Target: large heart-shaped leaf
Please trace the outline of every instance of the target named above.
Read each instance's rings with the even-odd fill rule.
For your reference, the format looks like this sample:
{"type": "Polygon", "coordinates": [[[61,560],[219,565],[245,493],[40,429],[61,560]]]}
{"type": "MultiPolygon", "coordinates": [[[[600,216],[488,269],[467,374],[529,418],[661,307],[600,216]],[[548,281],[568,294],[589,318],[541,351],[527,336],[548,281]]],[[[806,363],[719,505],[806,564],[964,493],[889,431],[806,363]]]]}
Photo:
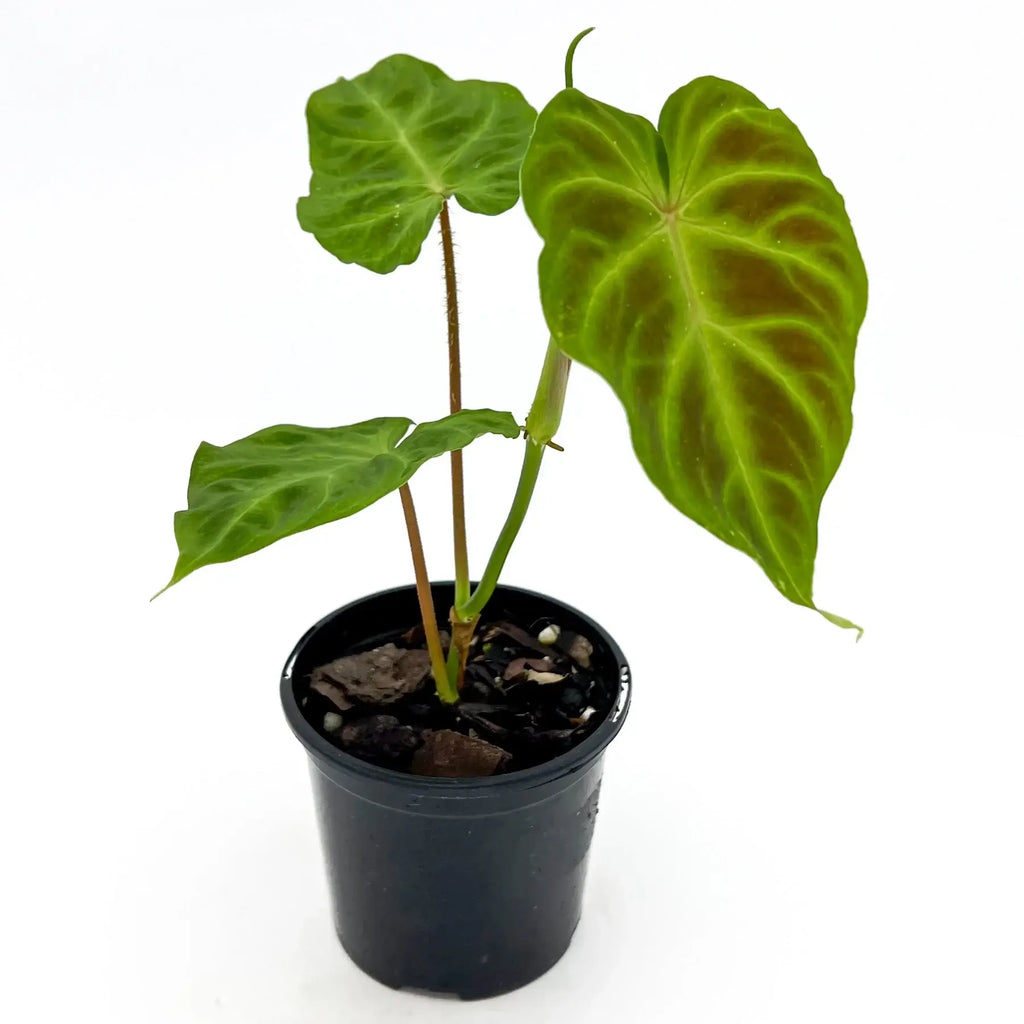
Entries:
{"type": "Polygon", "coordinates": [[[514,438],[521,432],[511,413],[486,410],[465,410],[436,421],[420,424],[406,437],[411,420],[401,417],[384,417],[336,428],[315,428],[292,425],[273,426],[222,447],[201,443],[193,460],[188,489],[188,510],[176,512],[173,525],[180,555],[167,588],[202,566],[234,560],[290,535],[356,513],[407,482],[425,461],[464,446],[488,432],[514,438]]]}
{"type": "Polygon", "coordinates": [[[793,123],[736,84],[702,77],[671,95],[657,125],[596,101],[571,88],[559,93],[540,115],[522,170],[523,204],[546,244],[539,263],[543,308],[556,345],[606,378],[626,407],[636,455],[655,484],[677,508],[729,544],[754,557],[784,596],[810,608],[820,500],[840,463],[850,433],[855,339],[866,309],[867,279],[843,202],[793,123]]]}
{"type": "Polygon", "coordinates": [[[537,114],[516,88],[506,84],[474,80],[454,81],[433,65],[400,53],[387,58],[354,79],[342,79],[312,94],[307,107],[312,176],[309,196],[298,200],[299,223],[337,258],[384,274],[415,260],[445,199],[454,196],[466,210],[494,216],[514,206],[519,196],[519,169],[537,114]]]}

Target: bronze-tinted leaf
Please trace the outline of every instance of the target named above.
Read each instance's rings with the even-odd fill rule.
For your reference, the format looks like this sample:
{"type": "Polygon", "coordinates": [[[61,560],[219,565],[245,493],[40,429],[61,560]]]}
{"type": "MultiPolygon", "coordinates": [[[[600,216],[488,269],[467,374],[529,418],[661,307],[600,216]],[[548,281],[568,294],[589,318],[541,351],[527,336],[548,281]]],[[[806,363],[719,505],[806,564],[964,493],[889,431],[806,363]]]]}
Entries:
{"type": "Polygon", "coordinates": [[[539,263],[543,310],[557,346],[607,379],[627,409],[636,455],[653,481],[677,508],[726,542],[753,557],[787,599],[813,608],[812,581],[820,503],[842,457],[850,434],[854,347],[866,307],[867,279],[842,199],[792,122],[734,83],[702,77],[670,96],[657,126],[567,88],[541,112],[523,167],[522,189],[526,210],[546,243],[539,263]]]}

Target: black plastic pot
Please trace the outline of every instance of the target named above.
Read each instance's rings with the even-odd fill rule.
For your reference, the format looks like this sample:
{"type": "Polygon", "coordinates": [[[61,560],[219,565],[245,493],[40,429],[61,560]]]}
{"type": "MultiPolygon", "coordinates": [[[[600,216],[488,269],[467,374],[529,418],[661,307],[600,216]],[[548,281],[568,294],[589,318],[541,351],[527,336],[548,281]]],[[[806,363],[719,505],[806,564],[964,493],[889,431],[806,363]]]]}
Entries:
{"type": "MultiPolygon", "coordinates": [[[[578,747],[539,766],[483,779],[427,779],[381,768],[344,753],[318,733],[299,709],[311,670],[349,648],[408,625],[420,617],[413,586],[381,592],[348,605],[326,616],[299,641],[282,674],[282,701],[289,724],[308,752],[337,934],[348,955],[366,973],[388,986],[475,999],[510,991],[539,977],[564,954],[579,920],[588,853],[597,812],[604,750],[620,729],[629,705],[630,671],[616,643],[600,626],[578,611],[542,595],[512,587],[499,587],[485,614],[528,625],[545,616],[589,638],[596,648],[591,662],[619,681],[618,700],[604,721],[578,747]]],[[[436,609],[447,610],[453,600],[451,583],[433,586],[436,609]]]]}

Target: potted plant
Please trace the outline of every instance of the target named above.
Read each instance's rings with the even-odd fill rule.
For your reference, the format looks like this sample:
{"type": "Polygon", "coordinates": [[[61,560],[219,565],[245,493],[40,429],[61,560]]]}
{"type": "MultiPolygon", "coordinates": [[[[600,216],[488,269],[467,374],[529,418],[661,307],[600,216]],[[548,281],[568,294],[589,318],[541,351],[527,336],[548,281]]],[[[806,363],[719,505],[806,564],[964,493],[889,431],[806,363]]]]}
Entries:
{"type": "Polygon", "coordinates": [[[854,347],[866,306],[866,275],[842,199],[792,122],[731,81],[700,77],[669,96],[656,126],[573,88],[572,60],[581,32],[566,53],[566,85],[538,115],[512,85],[451,80],[434,65],[400,54],[313,93],[307,109],[312,180],[298,207],[299,223],[339,260],[385,274],[413,261],[439,218],[446,283],[450,381],[449,416],[415,426],[405,417],[388,416],[340,427],[273,426],[223,447],[201,444],[192,463],[187,508],[174,516],[179,558],[168,587],[200,567],[241,557],[297,532],[353,514],[395,490],[401,495],[416,585],[378,593],[330,613],[299,641],[282,672],[281,696],[288,722],[308,752],[339,937],[356,964],[388,985],[482,998],[522,985],[547,970],[566,949],[577,922],[605,749],[622,724],[629,703],[630,671],[614,639],[584,614],[541,594],[500,585],[501,569],[526,513],[545,453],[557,434],[571,361],[580,361],[608,380],[627,411],[636,456],[655,485],[683,514],[757,561],[782,595],[848,629],[858,626],[815,607],[811,591],[819,506],[850,438],[854,347]],[[551,338],[525,425],[508,412],[462,408],[459,323],[449,201],[492,217],[511,209],[519,197],[545,245],[539,263],[540,297],[551,338]],[[523,438],[525,460],[507,520],[478,582],[472,583],[467,558],[461,450],[484,433],[523,438]],[[425,461],[447,453],[451,462],[455,580],[429,582],[409,481],[425,461]]]}

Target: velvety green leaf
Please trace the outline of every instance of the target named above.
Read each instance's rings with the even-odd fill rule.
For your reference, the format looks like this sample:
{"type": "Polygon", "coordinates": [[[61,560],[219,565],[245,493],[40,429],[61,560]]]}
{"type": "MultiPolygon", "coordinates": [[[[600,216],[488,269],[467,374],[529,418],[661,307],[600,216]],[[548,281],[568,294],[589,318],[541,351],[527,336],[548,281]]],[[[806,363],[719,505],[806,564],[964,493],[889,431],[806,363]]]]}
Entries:
{"type": "Polygon", "coordinates": [[[842,199],[792,122],[734,83],[702,77],[670,96],[656,128],[644,119],[595,101],[573,88],[560,92],[540,115],[521,173],[524,206],[545,242],[540,262],[540,283],[545,317],[558,347],[607,378],[626,408],[636,454],[653,482],[676,507],[727,543],[755,558],[778,589],[792,601],[811,607],[819,506],[844,452],[850,434],[854,347],[866,307],[867,279],[842,199]]]}
{"type": "Polygon", "coordinates": [[[467,211],[497,215],[514,206],[519,196],[519,169],[537,115],[518,90],[507,84],[474,80],[454,81],[433,65],[406,55],[393,55],[352,80],[342,79],[312,94],[307,107],[312,176],[309,196],[298,200],[299,223],[337,258],[384,274],[415,260],[445,199],[454,196],[467,211]]]}
{"type": "Polygon", "coordinates": [[[465,410],[437,421],[420,424],[406,437],[411,420],[400,417],[384,417],[336,428],[315,428],[292,425],[272,426],[223,447],[202,443],[193,459],[188,490],[188,510],[175,513],[174,526],[179,556],[169,587],[202,566],[233,560],[256,551],[284,537],[354,514],[406,483],[426,460],[462,447],[488,432],[514,438],[521,430],[510,413],[486,410],[465,410]]]}

